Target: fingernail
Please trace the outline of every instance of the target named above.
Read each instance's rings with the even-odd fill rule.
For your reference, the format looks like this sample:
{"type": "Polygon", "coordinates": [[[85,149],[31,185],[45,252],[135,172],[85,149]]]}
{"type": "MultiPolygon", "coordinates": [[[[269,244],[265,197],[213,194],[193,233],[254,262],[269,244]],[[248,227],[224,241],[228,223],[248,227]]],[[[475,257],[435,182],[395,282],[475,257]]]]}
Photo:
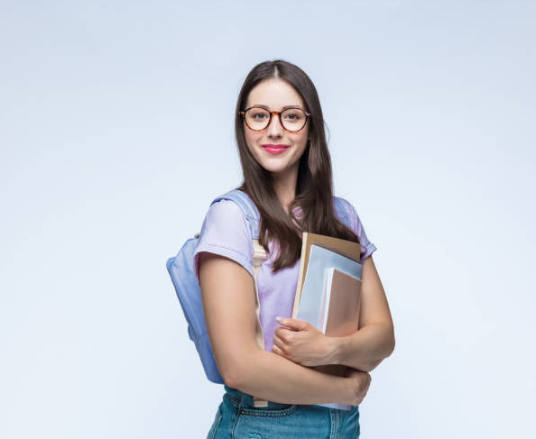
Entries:
{"type": "Polygon", "coordinates": [[[276,321],[281,322],[282,320],[282,318],[278,316],[277,318],[276,316],[276,321]]]}

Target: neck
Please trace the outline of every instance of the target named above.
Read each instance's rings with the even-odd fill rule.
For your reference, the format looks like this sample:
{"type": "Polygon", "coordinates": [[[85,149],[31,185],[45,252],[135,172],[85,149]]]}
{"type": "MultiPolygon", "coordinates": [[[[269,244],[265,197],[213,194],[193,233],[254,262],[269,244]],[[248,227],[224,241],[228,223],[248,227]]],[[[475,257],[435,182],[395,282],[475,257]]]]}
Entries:
{"type": "Polygon", "coordinates": [[[295,192],[297,180],[297,168],[295,169],[289,170],[289,172],[284,175],[273,174],[274,189],[283,207],[288,211],[288,207],[295,197],[295,192]]]}

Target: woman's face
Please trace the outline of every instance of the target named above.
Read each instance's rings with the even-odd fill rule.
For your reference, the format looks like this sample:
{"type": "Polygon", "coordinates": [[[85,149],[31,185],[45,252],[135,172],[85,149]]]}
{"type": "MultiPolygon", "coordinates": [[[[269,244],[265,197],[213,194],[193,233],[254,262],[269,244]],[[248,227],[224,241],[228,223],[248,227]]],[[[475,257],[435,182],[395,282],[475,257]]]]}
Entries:
{"type": "MultiPolygon", "coordinates": [[[[286,131],[282,126],[278,117],[273,115],[268,127],[261,131],[253,131],[244,123],[245,136],[248,148],[258,163],[266,170],[273,173],[275,177],[289,175],[298,171],[299,161],[306,148],[310,121],[308,120],[304,128],[297,132],[286,131]],[[283,145],[287,147],[282,152],[274,154],[267,150],[265,145],[283,145]]],[[[288,83],[280,79],[268,79],[258,84],[250,91],[245,108],[258,105],[265,106],[271,111],[282,111],[284,106],[296,106],[306,111],[303,101],[295,89],[288,83]]]]}

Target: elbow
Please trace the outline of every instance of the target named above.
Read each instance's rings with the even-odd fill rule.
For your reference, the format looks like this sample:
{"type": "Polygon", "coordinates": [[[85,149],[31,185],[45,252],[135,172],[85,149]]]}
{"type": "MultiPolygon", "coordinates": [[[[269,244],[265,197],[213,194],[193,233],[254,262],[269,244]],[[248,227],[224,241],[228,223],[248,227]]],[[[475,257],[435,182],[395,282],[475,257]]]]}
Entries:
{"type": "Polygon", "coordinates": [[[387,344],[384,355],[380,358],[370,362],[364,366],[361,370],[365,371],[366,372],[370,372],[375,369],[376,369],[378,365],[382,363],[385,358],[390,357],[393,352],[395,347],[395,343],[394,334],[393,336],[388,344],[387,344]]]}
{"type": "Polygon", "coordinates": [[[384,359],[377,359],[379,360],[372,361],[367,364],[363,367],[360,369],[365,372],[370,372],[374,370],[383,360],[384,359]]]}
{"type": "Polygon", "coordinates": [[[229,387],[235,389],[239,390],[239,384],[237,384],[237,380],[235,377],[235,375],[230,375],[232,374],[228,373],[222,376],[225,383],[224,384],[229,387]]]}
{"type": "Polygon", "coordinates": [[[248,380],[248,376],[247,372],[242,367],[239,366],[231,368],[223,377],[225,383],[228,387],[242,391],[248,380]]]}
{"type": "Polygon", "coordinates": [[[239,366],[235,363],[228,366],[221,374],[225,384],[226,385],[231,388],[239,390],[242,385],[243,378],[243,374],[241,370],[239,370],[239,366]]]}
{"type": "Polygon", "coordinates": [[[255,369],[253,365],[253,357],[246,357],[242,356],[241,358],[231,362],[222,375],[224,382],[228,387],[243,391],[243,389],[248,387],[248,383],[250,379],[251,374],[255,369]]]}
{"type": "Polygon", "coordinates": [[[391,333],[391,337],[390,341],[389,350],[387,356],[391,356],[394,351],[396,343],[395,340],[394,328],[392,328],[391,333]]]}
{"type": "Polygon", "coordinates": [[[249,384],[258,379],[257,375],[260,368],[260,356],[264,351],[254,340],[249,343],[235,343],[229,346],[223,346],[222,349],[215,349],[215,358],[218,369],[226,386],[248,393],[244,388],[249,388],[249,384]]]}
{"type": "Polygon", "coordinates": [[[387,335],[385,339],[384,346],[384,353],[383,358],[386,358],[390,356],[393,352],[395,348],[395,338],[394,327],[392,323],[392,322],[386,326],[388,327],[386,334],[388,334],[387,335]]]}
{"type": "Polygon", "coordinates": [[[395,347],[395,342],[394,337],[393,339],[390,351],[388,355],[389,356],[391,356],[394,351],[395,347]]]}

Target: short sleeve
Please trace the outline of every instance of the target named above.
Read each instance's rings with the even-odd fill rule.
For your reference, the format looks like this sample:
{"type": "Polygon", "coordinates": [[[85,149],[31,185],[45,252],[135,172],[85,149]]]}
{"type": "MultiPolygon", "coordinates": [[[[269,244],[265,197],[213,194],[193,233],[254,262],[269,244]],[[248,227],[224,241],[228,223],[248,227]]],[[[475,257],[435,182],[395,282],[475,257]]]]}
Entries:
{"type": "Polygon", "coordinates": [[[371,242],[370,242],[365,232],[364,228],[355,208],[348,200],[342,199],[348,210],[350,214],[351,220],[351,228],[353,232],[357,235],[360,241],[361,245],[361,261],[363,261],[373,253],[378,248],[371,242]]]}
{"type": "Polygon", "coordinates": [[[252,254],[252,237],[248,222],[239,206],[234,201],[225,199],[215,202],[210,206],[203,223],[199,236],[197,245],[194,254],[194,269],[197,280],[199,283],[199,254],[202,252],[209,252],[224,256],[236,262],[241,265],[254,277],[252,254]]]}

